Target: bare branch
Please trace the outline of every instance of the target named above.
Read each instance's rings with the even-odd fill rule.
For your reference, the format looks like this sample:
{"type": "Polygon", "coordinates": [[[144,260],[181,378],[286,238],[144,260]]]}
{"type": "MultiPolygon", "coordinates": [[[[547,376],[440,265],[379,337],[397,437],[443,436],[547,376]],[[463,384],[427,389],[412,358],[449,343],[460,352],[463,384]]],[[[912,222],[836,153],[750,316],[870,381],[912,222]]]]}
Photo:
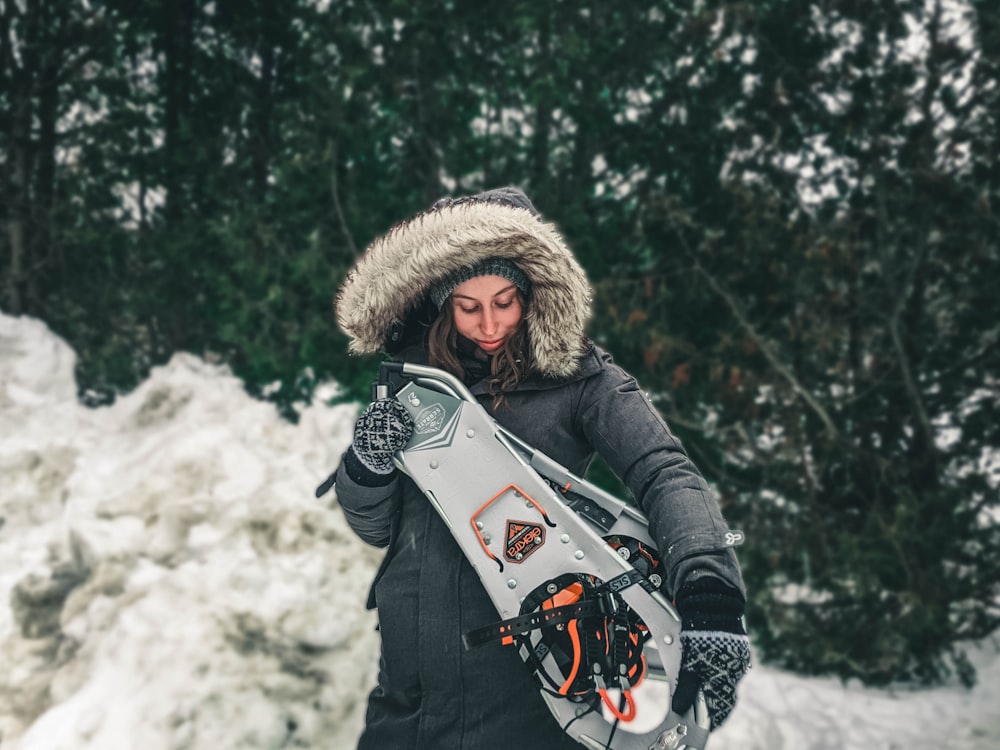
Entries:
{"type": "Polygon", "coordinates": [[[681,240],[698,273],[707,281],[709,285],[723,300],[747,335],[752,339],[772,367],[789,385],[799,398],[803,400],[822,422],[827,433],[832,438],[839,439],[839,431],[830,415],[818,401],[799,381],[791,369],[780,358],[773,345],[757,330],[733,295],[726,290],[721,284],[700,262],[688,245],[682,235],[681,240]]]}
{"type": "Polygon", "coordinates": [[[357,256],[358,251],[346,219],[342,206],[339,193],[337,168],[338,158],[338,145],[336,141],[332,141],[329,148],[332,154],[331,163],[332,161],[330,182],[332,202],[345,239],[352,255],[357,256]]]}

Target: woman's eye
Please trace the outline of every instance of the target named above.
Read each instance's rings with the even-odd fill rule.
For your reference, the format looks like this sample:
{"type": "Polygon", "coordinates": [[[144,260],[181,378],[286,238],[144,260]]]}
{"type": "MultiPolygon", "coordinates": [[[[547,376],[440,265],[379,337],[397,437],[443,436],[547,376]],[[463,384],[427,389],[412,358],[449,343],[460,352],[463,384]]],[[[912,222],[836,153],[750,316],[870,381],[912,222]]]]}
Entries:
{"type": "Polygon", "coordinates": [[[501,309],[505,309],[509,308],[512,304],[512,302],[507,302],[505,303],[496,303],[496,307],[500,308],[501,309]]]}
{"type": "Polygon", "coordinates": [[[467,314],[471,314],[477,311],[478,308],[474,307],[472,308],[468,308],[460,306],[459,305],[459,309],[464,313],[467,314]]]}

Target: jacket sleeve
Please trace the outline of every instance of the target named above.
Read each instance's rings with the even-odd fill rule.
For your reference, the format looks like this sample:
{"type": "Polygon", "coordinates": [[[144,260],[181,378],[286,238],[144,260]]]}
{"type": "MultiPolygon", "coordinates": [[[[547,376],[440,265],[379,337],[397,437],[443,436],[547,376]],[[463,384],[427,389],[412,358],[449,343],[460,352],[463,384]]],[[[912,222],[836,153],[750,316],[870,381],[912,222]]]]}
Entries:
{"type": "Polygon", "coordinates": [[[391,524],[400,507],[401,482],[397,474],[389,483],[378,486],[367,486],[357,483],[349,474],[342,459],[337,475],[335,486],[338,501],[350,526],[363,541],[374,546],[383,548],[389,545],[391,524]]]}
{"type": "Polygon", "coordinates": [[[612,362],[609,355],[601,352],[602,364],[600,373],[584,380],[576,412],[577,427],[630,490],[644,514],[649,518],[651,536],[657,541],[667,576],[667,590],[675,594],[684,582],[708,574],[718,577],[745,594],[745,587],[732,544],[734,540],[714,494],[701,474],[634,378],[612,362]]]}

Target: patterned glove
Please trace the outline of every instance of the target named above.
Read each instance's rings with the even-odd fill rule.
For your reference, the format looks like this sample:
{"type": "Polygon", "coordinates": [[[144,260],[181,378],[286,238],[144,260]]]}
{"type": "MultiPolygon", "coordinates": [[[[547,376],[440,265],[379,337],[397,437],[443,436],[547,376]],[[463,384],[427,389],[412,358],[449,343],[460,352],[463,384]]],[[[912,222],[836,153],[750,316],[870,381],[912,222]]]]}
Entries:
{"type": "Polygon", "coordinates": [[[413,432],[413,420],[402,405],[394,397],[374,401],[365,409],[356,422],[353,441],[351,449],[362,466],[376,475],[388,475],[394,471],[393,455],[407,444],[413,432]]]}
{"type": "Polygon", "coordinates": [[[674,602],[682,620],[681,642],[682,646],[681,670],[672,703],[673,711],[683,715],[693,704],[699,689],[704,693],[713,731],[724,722],[736,704],[736,685],[751,666],[749,641],[743,622],[745,603],[741,593],[713,576],[704,576],[682,586],[674,602]]]}

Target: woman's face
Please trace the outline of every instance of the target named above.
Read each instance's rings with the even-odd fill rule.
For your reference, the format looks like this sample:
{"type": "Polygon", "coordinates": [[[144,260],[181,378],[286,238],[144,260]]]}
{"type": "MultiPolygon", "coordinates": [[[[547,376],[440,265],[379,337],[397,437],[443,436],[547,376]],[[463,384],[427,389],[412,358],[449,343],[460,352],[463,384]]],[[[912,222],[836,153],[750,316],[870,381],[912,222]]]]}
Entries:
{"type": "Polygon", "coordinates": [[[523,309],[514,283],[501,276],[489,275],[476,277],[464,282],[455,288],[450,302],[453,306],[456,327],[459,333],[478,344],[480,348],[489,353],[496,352],[516,330],[523,316],[523,309]]]}

